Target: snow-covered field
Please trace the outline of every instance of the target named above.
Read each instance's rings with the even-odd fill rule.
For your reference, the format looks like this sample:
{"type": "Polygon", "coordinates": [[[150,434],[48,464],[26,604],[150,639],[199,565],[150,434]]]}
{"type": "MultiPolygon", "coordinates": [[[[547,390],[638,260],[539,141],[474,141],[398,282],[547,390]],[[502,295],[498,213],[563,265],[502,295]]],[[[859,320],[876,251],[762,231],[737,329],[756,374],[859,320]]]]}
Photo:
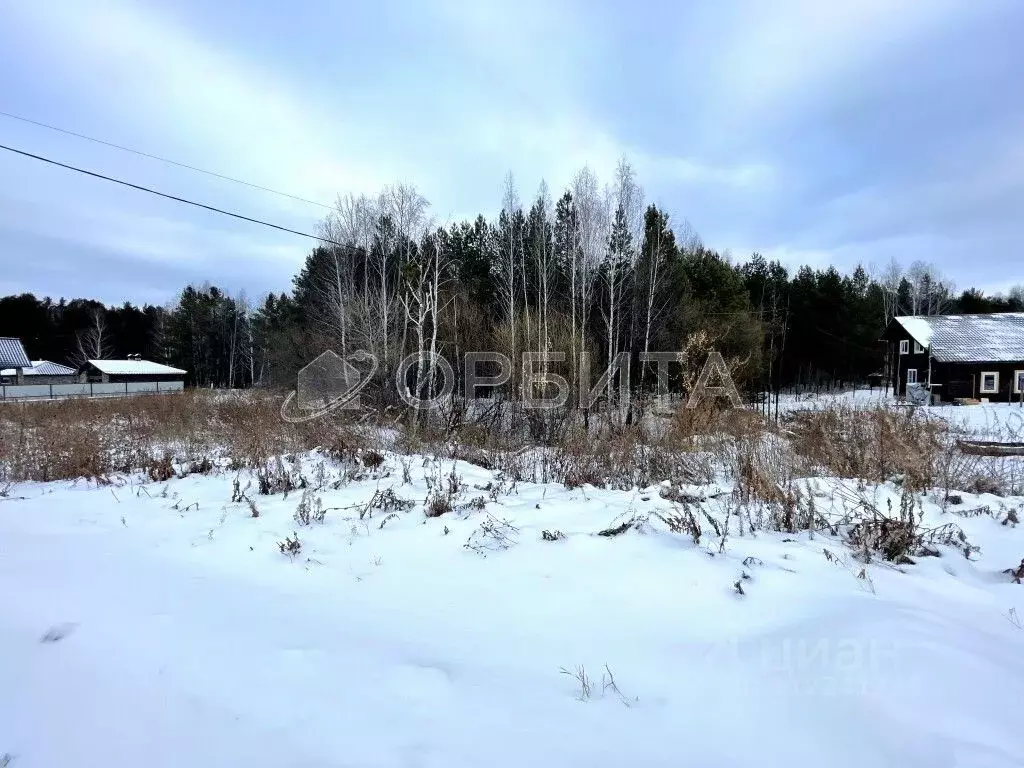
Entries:
{"type": "MultiPolygon", "coordinates": [[[[294,520],[303,493],[256,495],[234,502],[236,472],[225,471],[156,483],[137,477],[101,487],[84,481],[17,485],[0,506],[0,750],[12,768],[298,766],[868,766],[1024,766],[1020,697],[1024,682],[1024,589],[1002,572],[1024,558],[1024,529],[1006,520],[1024,499],[968,495],[946,513],[929,497],[920,500],[928,525],[957,524],[980,550],[969,559],[955,546],[906,566],[858,563],[843,542],[822,534],[751,533],[740,525],[726,485],[684,489],[720,527],[729,519],[724,537],[707,524],[699,543],[658,519],[673,509],[657,488],[624,491],[510,483],[473,464],[389,455],[383,465],[341,484],[341,466],[313,455],[302,458],[302,474],[320,489],[305,496],[312,518],[323,508],[324,523],[294,520]],[[424,515],[424,500],[443,489],[454,490],[455,508],[434,519],[424,515]],[[302,547],[290,556],[278,546],[295,533],[302,547]],[[631,519],[636,523],[618,536],[596,535],[631,519]]],[[[806,483],[820,509],[849,506],[862,496],[880,508],[899,503],[898,488],[818,479],[806,483]]]]}
{"type": "MultiPolygon", "coordinates": [[[[989,403],[969,406],[937,405],[919,409],[931,417],[939,418],[978,437],[989,436],[993,439],[999,439],[1004,435],[1024,440],[1024,407],[1016,403],[989,403]]],[[[831,394],[795,396],[786,394],[780,398],[780,411],[790,411],[802,409],[820,409],[841,406],[864,408],[895,405],[897,401],[893,396],[880,390],[860,389],[831,394]]]]}

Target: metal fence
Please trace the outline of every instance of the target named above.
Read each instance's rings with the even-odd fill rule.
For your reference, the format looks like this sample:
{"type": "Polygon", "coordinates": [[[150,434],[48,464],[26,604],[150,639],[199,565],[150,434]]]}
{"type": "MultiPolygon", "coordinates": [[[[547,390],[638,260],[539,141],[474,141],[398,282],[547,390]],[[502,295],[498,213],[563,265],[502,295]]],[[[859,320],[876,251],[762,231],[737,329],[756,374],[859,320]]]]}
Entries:
{"type": "Polygon", "coordinates": [[[104,397],[179,392],[185,388],[182,381],[155,381],[149,382],[98,383],[35,384],[17,385],[0,385],[0,400],[6,401],[15,400],[33,400],[56,399],[79,397],[104,397]]]}

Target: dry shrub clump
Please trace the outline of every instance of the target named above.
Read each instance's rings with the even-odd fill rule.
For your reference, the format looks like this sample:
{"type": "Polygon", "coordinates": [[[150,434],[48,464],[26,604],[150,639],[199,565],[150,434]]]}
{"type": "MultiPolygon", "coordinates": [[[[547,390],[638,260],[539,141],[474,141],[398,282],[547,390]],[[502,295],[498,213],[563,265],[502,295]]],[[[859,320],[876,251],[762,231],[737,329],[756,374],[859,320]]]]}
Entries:
{"type": "Polygon", "coordinates": [[[791,414],[786,424],[795,452],[802,461],[801,473],[811,475],[823,470],[836,476],[861,479],[873,482],[897,481],[910,490],[941,489],[948,497],[949,491],[967,491],[976,493],[1015,494],[1024,489],[1024,463],[1014,457],[977,456],[965,453],[957,446],[957,438],[962,436],[944,420],[930,417],[926,409],[893,406],[860,409],[848,406],[834,405],[826,409],[802,411],[791,414]]]}
{"type": "Polygon", "coordinates": [[[711,482],[714,474],[709,455],[688,445],[683,445],[664,435],[657,435],[639,425],[634,425],[610,434],[592,436],[582,429],[573,429],[545,454],[542,481],[554,480],[572,488],[588,485],[626,490],[636,487],[647,487],[668,480],[677,483],[701,484],[711,482]]]}
{"type": "Polygon", "coordinates": [[[790,442],[772,421],[759,412],[741,409],[727,409],[708,404],[705,408],[681,409],[674,416],[664,441],[680,450],[703,451],[711,469],[721,471],[734,482],[736,501],[743,505],[757,503],[792,507],[795,503],[793,484],[798,461],[790,442]]]}
{"type": "Polygon", "coordinates": [[[44,481],[81,478],[102,478],[115,473],[142,470],[157,482],[185,472],[211,472],[219,459],[227,460],[233,468],[263,468],[272,456],[322,447],[329,453],[346,451],[356,454],[367,448],[367,436],[345,421],[344,413],[303,424],[291,424],[279,418],[280,398],[270,393],[249,391],[239,396],[227,398],[206,390],[187,390],[181,393],[98,399],[71,399],[59,401],[8,403],[0,405],[0,478],[3,482],[44,481]]]}
{"type": "Polygon", "coordinates": [[[718,472],[735,454],[738,446],[756,445],[771,429],[770,423],[759,414],[747,410],[726,408],[712,401],[697,408],[680,407],[666,418],[651,416],[633,423],[602,431],[576,424],[563,431],[561,437],[551,448],[546,466],[549,475],[540,479],[558,481],[572,488],[586,484],[621,489],[652,486],[667,480],[674,484],[710,484],[718,472]]]}
{"type": "Polygon", "coordinates": [[[703,442],[711,438],[739,440],[748,440],[758,437],[770,428],[770,424],[763,414],[751,410],[730,408],[721,403],[707,401],[696,408],[680,407],[673,414],[665,438],[678,443],[695,442],[703,442]]]}
{"type": "MultiPolygon", "coordinates": [[[[925,526],[920,494],[903,487],[897,508],[889,499],[884,509],[860,497],[856,516],[848,516],[841,525],[848,543],[864,562],[870,562],[875,552],[884,559],[898,564],[913,564],[913,557],[940,556],[939,546],[956,548],[969,560],[980,548],[971,544],[962,528],[953,521],[936,526],[925,526]]],[[[991,514],[986,507],[977,514],[991,514]]]]}
{"type": "Polygon", "coordinates": [[[805,461],[804,471],[810,475],[822,469],[836,476],[882,482],[898,479],[911,490],[923,490],[936,485],[940,459],[949,448],[948,427],[944,421],[930,418],[920,409],[895,407],[860,409],[843,405],[835,405],[824,409],[800,411],[790,415],[786,424],[797,456],[805,461]]]}
{"type": "Polygon", "coordinates": [[[1024,492],[1024,461],[1020,457],[975,455],[958,450],[954,446],[940,454],[937,463],[937,480],[936,485],[944,491],[947,501],[951,490],[982,494],[987,493],[998,495],[1019,495],[1024,492]]]}

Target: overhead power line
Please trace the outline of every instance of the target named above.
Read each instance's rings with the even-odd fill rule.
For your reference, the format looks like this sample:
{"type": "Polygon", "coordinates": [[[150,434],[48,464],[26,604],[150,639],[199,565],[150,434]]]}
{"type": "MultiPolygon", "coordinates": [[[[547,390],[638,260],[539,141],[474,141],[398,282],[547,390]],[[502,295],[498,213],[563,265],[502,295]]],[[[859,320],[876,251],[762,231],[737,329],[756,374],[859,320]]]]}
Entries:
{"type": "Polygon", "coordinates": [[[260,185],[146,152],[121,145],[11,113],[0,111],[1,116],[67,135],[71,136],[130,153],[234,183],[240,184],[248,187],[330,210],[332,206],[260,185]]]}
{"type": "Polygon", "coordinates": [[[341,247],[345,247],[343,244],[324,237],[317,236],[205,204],[159,191],[119,179],[60,162],[52,159],[0,144],[0,149],[79,173],[128,187],[140,191],[245,221],[341,247]]]}

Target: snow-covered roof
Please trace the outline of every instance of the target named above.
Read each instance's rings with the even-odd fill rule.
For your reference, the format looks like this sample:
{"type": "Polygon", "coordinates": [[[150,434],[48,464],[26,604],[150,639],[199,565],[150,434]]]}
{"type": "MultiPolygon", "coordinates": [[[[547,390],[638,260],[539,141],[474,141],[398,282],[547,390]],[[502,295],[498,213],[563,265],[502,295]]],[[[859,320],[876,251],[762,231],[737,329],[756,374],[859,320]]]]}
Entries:
{"type": "Polygon", "coordinates": [[[928,321],[931,318],[918,316],[903,316],[895,318],[914,339],[923,347],[929,347],[931,342],[932,330],[931,326],[928,321]]]}
{"type": "Polygon", "coordinates": [[[76,373],[75,368],[45,360],[32,361],[32,373],[36,375],[72,375],[76,373]]]}
{"type": "Polygon", "coordinates": [[[918,343],[927,348],[934,359],[941,362],[1024,362],[1024,313],[984,314],[921,316],[904,316],[894,318],[918,343]]]}
{"type": "Polygon", "coordinates": [[[31,367],[31,363],[28,358],[20,339],[12,337],[0,337],[0,366],[14,368],[27,368],[31,367]]]}
{"type": "Polygon", "coordinates": [[[146,360],[115,360],[104,359],[100,360],[89,360],[88,363],[102,373],[110,375],[183,375],[188,373],[184,370],[146,360]]]}
{"type": "MultiPolygon", "coordinates": [[[[75,375],[76,370],[70,367],[44,360],[31,361],[31,367],[23,369],[23,376],[45,375],[54,376],[54,375],[65,376],[75,375]]],[[[11,376],[15,375],[15,368],[0,370],[0,375],[7,376],[11,376]]]]}

